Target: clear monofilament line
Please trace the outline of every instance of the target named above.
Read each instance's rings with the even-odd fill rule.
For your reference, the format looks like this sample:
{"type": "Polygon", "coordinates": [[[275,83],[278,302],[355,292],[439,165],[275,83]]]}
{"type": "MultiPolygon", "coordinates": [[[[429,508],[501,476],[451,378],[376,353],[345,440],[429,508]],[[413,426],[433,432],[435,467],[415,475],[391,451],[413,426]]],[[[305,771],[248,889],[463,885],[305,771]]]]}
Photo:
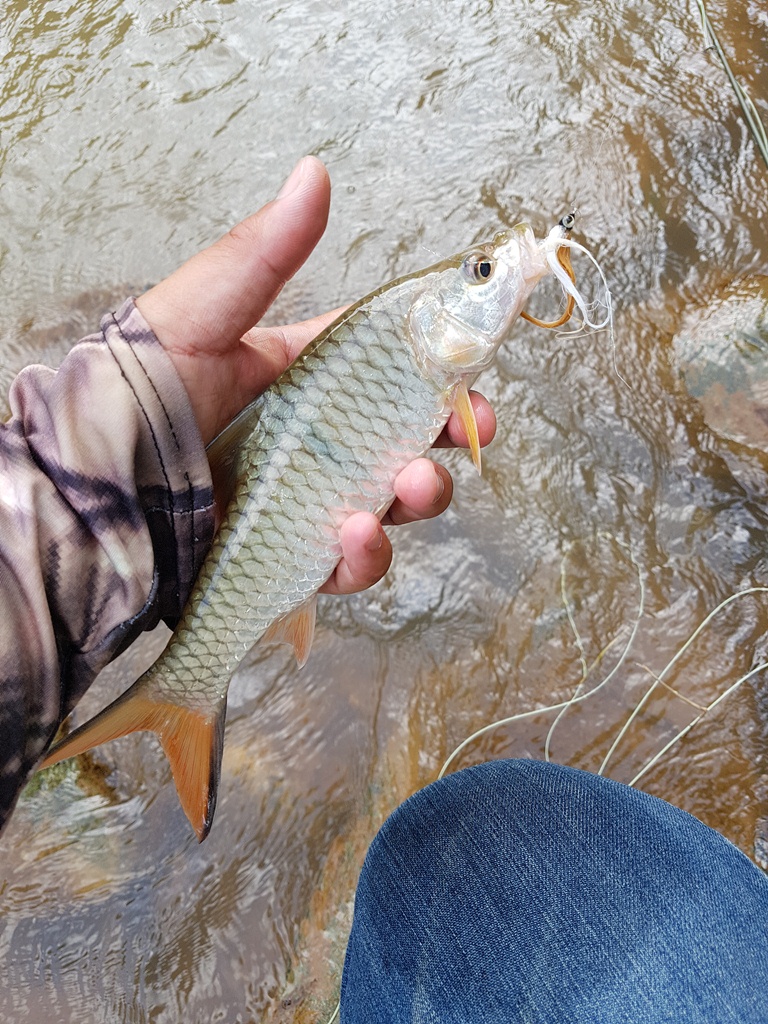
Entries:
{"type": "Polygon", "coordinates": [[[689,732],[710,712],[719,704],[734,692],[745,682],[753,676],[762,671],[768,669],[768,662],[763,662],[742,676],[706,707],[686,726],[682,729],[659,751],[646,764],[627,785],[633,786],[680,740],[689,732]]]}
{"type": "Polygon", "coordinates": [[[731,595],[718,604],[704,619],[670,660],[655,679],[647,691],[635,707],[627,720],[621,728],[606,754],[598,771],[600,775],[604,773],[610,760],[629,729],[665,677],[683,656],[701,633],[716,615],[735,600],[755,593],[768,593],[768,587],[751,587],[731,595]]]}
{"type": "Polygon", "coordinates": [[[336,1021],[338,1021],[340,1012],[340,1002],[338,1002],[331,1016],[324,1024],[335,1024],[336,1021]]]}
{"type": "MultiPolygon", "coordinates": [[[[554,732],[563,717],[578,698],[591,670],[618,638],[613,638],[598,656],[591,668],[587,669],[583,644],[575,622],[567,595],[566,588],[565,555],[561,564],[561,594],[569,624],[573,633],[579,650],[582,667],[582,677],[575,690],[570,701],[558,713],[547,734],[544,751],[545,761],[549,762],[551,743],[554,732]]],[[[629,552],[630,561],[637,571],[639,591],[638,607],[630,634],[619,659],[597,687],[591,691],[592,695],[608,684],[618,672],[624,663],[634,643],[644,611],[645,601],[645,586],[641,569],[630,547],[629,552]]]]}
{"type": "Polygon", "coordinates": [[[475,740],[496,729],[545,713],[556,711],[564,711],[587,700],[604,688],[620,668],[627,656],[634,640],[644,608],[645,592],[644,582],[637,563],[630,552],[631,560],[638,570],[638,577],[640,589],[639,610],[630,637],[618,662],[604,678],[593,688],[583,693],[573,695],[566,701],[516,714],[489,724],[477,730],[459,744],[444,763],[437,777],[441,780],[455,759],[475,740]]]}

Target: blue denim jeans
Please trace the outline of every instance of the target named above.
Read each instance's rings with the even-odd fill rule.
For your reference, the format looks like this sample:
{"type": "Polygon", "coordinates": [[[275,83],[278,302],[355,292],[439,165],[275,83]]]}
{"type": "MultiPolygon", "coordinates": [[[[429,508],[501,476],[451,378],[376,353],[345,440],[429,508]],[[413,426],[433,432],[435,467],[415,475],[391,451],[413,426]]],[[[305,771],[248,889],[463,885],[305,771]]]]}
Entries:
{"type": "Polygon", "coordinates": [[[465,769],[418,792],[392,814],[373,841],[360,878],[342,984],[341,1024],[504,1024],[768,1024],[768,878],[721,835],[670,804],[610,780],[557,765],[515,759],[465,769]]]}

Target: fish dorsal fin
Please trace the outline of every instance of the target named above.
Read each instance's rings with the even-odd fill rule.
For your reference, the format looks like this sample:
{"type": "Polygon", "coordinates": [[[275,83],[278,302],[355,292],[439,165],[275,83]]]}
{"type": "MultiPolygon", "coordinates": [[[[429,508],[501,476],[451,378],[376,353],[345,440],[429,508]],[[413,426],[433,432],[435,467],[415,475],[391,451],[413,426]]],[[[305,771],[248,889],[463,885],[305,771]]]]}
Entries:
{"type": "Polygon", "coordinates": [[[210,442],[206,449],[206,453],[211,470],[215,500],[220,511],[226,509],[233,497],[241,465],[241,457],[245,443],[257,427],[260,419],[263,405],[262,396],[258,397],[241,411],[235,419],[210,442]]]}
{"type": "Polygon", "coordinates": [[[276,621],[267,629],[262,638],[262,642],[291,643],[299,669],[304,666],[309,656],[313,640],[316,618],[317,596],[316,594],[287,615],[276,621]]]}
{"type": "Polygon", "coordinates": [[[226,697],[208,711],[174,704],[153,698],[141,679],[129,690],[101,712],[51,749],[39,768],[45,768],[113,739],[138,731],[152,731],[157,734],[169,760],[180,803],[201,843],[208,835],[214,815],[221,764],[226,703],[226,697]]]}

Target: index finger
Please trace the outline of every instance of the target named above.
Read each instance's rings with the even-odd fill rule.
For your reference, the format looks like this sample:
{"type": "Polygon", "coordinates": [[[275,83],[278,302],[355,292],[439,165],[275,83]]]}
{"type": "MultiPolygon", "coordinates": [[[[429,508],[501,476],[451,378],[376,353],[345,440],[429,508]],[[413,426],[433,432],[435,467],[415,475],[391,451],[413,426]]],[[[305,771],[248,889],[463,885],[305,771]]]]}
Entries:
{"type": "MultiPolygon", "coordinates": [[[[485,397],[474,391],[470,391],[470,397],[477,424],[479,443],[482,448],[491,442],[496,433],[496,419],[494,411],[485,397]]],[[[437,448],[460,447],[469,448],[469,439],[458,417],[453,413],[433,446],[437,448]]]]}

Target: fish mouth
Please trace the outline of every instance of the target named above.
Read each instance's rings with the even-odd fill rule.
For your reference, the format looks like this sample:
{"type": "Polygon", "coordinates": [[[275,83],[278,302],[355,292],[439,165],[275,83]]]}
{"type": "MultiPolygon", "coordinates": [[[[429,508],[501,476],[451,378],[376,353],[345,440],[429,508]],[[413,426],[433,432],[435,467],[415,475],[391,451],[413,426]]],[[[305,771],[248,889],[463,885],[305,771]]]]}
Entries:
{"type": "Polygon", "coordinates": [[[509,272],[517,268],[525,280],[536,282],[550,272],[546,262],[546,254],[542,249],[542,244],[536,238],[532,228],[527,222],[522,222],[496,236],[491,246],[493,254],[498,262],[506,266],[509,272]]]}

